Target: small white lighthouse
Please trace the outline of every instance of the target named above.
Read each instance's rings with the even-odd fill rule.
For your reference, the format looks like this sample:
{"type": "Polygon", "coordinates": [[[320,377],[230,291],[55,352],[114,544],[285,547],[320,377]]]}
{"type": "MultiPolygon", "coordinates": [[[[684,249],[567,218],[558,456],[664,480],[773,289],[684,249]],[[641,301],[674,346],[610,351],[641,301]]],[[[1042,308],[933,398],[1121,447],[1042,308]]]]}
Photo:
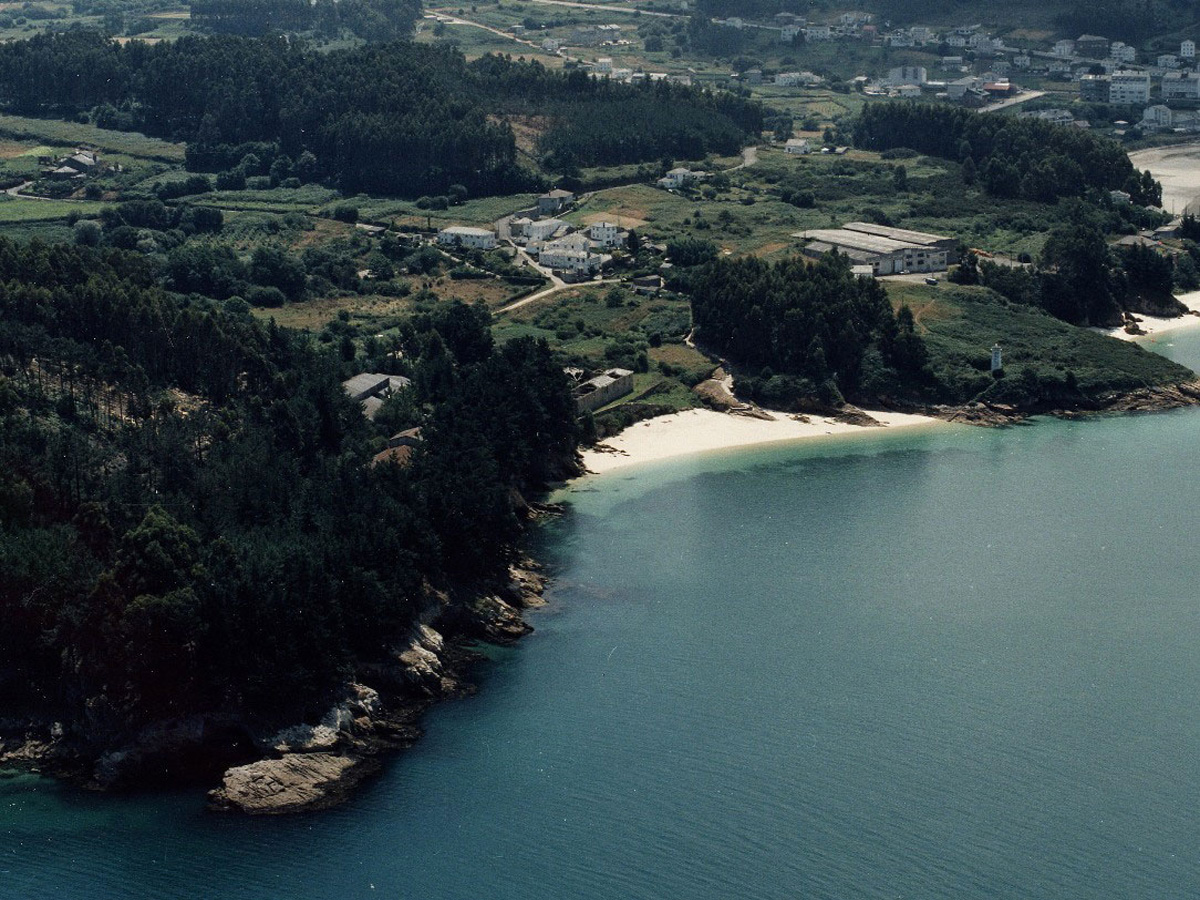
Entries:
{"type": "Polygon", "coordinates": [[[1002,349],[997,342],[991,349],[991,358],[990,371],[994,373],[1003,368],[1002,355],[1002,349]]]}

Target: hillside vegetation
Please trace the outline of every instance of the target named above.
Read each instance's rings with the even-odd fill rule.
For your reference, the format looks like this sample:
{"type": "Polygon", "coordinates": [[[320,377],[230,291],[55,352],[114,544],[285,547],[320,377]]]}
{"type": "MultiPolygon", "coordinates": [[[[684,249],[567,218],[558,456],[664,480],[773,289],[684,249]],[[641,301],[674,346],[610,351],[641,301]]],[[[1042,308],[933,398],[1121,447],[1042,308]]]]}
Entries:
{"type": "Polygon", "coordinates": [[[630,86],[550,71],[538,64],[487,56],[469,65],[456,49],[399,42],[321,53],[284,39],[192,38],[157,45],[115,44],[99,33],[79,31],[0,46],[0,93],[12,112],[73,118],[86,112],[108,127],[132,130],[188,144],[187,164],[194,171],[229,171],[243,178],[275,171],[285,177],[330,183],[345,191],[411,196],[447,193],[455,184],[470,195],[501,194],[539,186],[539,174],[519,165],[512,126],[496,116],[538,114],[550,123],[540,146],[547,165],[561,171],[580,165],[600,165],[734,152],[762,125],[760,106],[727,93],[716,94],[664,83],[630,86]]]}

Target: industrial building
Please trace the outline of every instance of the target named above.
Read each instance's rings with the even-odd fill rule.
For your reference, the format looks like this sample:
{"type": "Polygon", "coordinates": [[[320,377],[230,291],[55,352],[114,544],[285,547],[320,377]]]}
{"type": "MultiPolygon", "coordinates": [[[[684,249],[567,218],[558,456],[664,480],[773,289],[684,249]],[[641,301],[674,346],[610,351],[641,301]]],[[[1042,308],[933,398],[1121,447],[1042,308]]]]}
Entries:
{"type": "Polygon", "coordinates": [[[808,242],[803,249],[804,254],[813,258],[818,258],[834,250],[847,256],[853,266],[869,267],[873,275],[887,275],[911,272],[930,272],[945,271],[955,252],[956,240],[948,237],[863,223],[851,223],[840,229],[813,229],[794,235],[808,242]]]}

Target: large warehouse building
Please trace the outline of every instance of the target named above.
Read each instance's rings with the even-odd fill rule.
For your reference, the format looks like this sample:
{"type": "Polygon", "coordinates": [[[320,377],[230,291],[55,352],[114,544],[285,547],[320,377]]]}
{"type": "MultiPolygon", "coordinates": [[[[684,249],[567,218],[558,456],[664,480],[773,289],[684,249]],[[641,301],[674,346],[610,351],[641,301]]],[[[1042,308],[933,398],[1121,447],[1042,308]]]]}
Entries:
{"type": "Polygon", "coordinates": [[[802,251],[810,257],[817,258],[833,250],[848,256],[853,265],[870,267],[874,275],[886,275],[910,272],[932,272],[945,271],[955,255],[956,240],[948,237],[863,223],[851,223],[839,229],[813,229],[794,235],[808,242],[802,251]]]}

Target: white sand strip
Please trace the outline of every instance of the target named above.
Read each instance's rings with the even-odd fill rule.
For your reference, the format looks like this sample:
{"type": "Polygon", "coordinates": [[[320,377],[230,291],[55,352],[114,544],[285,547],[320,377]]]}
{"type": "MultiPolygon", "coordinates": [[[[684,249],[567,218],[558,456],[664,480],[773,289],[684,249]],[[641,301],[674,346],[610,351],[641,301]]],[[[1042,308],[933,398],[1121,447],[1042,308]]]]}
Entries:
{"type": "MultiPolygon", "coordinates": [[[[1182,329],[1200,327],[1200,315],[1186,314],[1178,317],[1164,318],[1135,314],[1139,320],[1138,325],[1145,334],[1133,335],[1128,333],[1122,328],[1101,329],[1105,334],[1124,340],[1130,340],[1182,329]]],[[[1190,309],[1200,313],[1200,290],[1176,296],[1190,309]]]]}
{"type": "MultiPolygon", "coordinates": [[[[586,450],[583,455],[584,466],[591,472],[598,474],[629,466],[698,453],[843,434],[871,432],[874,428],[853,425],[818,416],[810,416],[807,423],[783,413],[773,413],[774,419],[768,420],[698,409],[693,409],[636,423],[617,435],[601,442],[598,449],[586,450]]],[[[901,427],[942,423],[937,419],[920,415],[886,412],[866,411],[886,427],[901,427]]]]}

